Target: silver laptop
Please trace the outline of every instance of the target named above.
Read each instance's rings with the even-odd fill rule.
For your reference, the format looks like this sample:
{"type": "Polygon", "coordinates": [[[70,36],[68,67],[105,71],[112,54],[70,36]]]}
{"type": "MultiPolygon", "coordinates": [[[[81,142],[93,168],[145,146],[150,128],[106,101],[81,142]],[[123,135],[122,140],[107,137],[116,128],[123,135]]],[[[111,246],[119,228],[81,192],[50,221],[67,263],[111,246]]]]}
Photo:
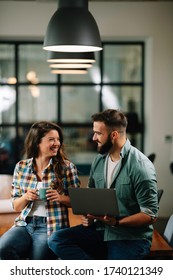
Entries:
{"type": "Polygon", "coordinates": [[[85,188],[70,188],[72,187],[68,188],[71,202],[71,206],[74,214],[84,214],[82,215],[90,214],[98,216],[105,216],[103,215],[112,216],[119,216],[118,204],[116,196],[116,192],[115,189],[111,189],[85,188]]]}

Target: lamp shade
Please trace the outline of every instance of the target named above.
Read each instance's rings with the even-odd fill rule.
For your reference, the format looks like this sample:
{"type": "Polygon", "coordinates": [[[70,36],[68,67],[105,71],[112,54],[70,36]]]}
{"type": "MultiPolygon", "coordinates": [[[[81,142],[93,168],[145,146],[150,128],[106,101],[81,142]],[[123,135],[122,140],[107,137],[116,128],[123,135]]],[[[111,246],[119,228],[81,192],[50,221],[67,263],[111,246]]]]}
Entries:
{"type": "Polygon", "coordinates": [[[52,17],[49,22],[44,40],[43,49],[51,51],[64,52],[91,52],[98,51],[102,49],[101,41],[98,27],[96,22],[93,16],[88,10],[88,0],[59,0],[59,7],[52,17]]]}
{"type": "Polygon", "coordinates": [[[80,69],[85,68],[91,68],[92,66],[92,64],[86,63],[56,63],[54,64],[50,64],[49,67],[51,68],[58,69],[58,68],[62,69],[66,68],[67,69],[73,69],[77,68],[75,69],[80,68],[80,69]]]}
{"type": "Polygon", "coordinates": [[[51,73],[54,74],[87,74],[87,69],[55,69],[51,70],[51,73]]]}
{"type": "Polygon", "coordinates": [[[95,61],[95,57],[94,52],[75,53],[71,53],[67,52],[66,53],[62,52],[56,52],[48,51],[47,54],[47,62],[54,63],[94,63],[95,61]]]}

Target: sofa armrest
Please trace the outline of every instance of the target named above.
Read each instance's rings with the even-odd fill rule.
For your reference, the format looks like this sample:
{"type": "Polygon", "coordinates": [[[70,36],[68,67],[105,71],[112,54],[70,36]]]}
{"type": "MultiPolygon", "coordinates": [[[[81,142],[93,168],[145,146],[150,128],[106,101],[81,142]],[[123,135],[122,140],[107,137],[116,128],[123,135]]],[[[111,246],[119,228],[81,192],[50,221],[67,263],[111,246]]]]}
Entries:
{"type": "Polygon", "coordinates": [[[4,199],[0,200],[0,213],[12,213],[16,211],[13,209],[11,199],[4,199]]]}

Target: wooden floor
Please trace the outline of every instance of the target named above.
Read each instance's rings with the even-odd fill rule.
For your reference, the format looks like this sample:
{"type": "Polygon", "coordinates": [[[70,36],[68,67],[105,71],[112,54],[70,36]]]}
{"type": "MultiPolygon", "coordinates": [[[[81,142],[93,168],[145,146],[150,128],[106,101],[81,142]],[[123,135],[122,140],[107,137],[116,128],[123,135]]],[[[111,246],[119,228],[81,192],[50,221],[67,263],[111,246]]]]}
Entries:
{"type": "Polygon", "coordinates": [[[173,259],[173,247],[172,249],[163,237],[162,237],[156,229],[155,228],[153,234],[152,245],[150,251],[150,253],[148,257],[150,259],[173,259]]]}

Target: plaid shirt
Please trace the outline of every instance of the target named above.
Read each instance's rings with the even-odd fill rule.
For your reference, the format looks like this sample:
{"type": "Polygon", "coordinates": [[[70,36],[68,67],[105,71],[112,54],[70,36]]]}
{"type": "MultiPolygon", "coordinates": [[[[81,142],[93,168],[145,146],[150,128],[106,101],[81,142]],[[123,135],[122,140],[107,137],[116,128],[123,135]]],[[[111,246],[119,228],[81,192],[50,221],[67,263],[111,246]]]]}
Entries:
{"type": "MultiPolygon", "coordinates": [[[[22,160],[16,164],[13,177],[12,190],[12,203],[16,199],[22,196],[27,192],[28,188],[36,189],[38,181],[37,180],[36,173],[34,169],[33,162],[33,158],[30,159],[22,160]]],[[[64,205],[58,202],[45,201],[45,204],[47,216],[47,233],[49,237],[53,231],[57,231],[59,229],[64,228],[69,226],[68,213],[68,208],[64,205]]],[[[62,167],[63,171],[63,177],[62,182],[65,193],[68,195],[68,187],[80,187],[80,183],[77,172],[76,166],[72,162],[65,160],[62,167]]],[[[53,168],[52,161],[50,161],[49,166],[44,170],[44,174],[42,179],[43,187],[47,187],[51,185],[51,182],[56,181],[56,177],[53,168]]],[[[25,221],[33,206],[33,201],[29,201],[18,217],[16,218],[15,223],[18,226],[27,226],[25,221]]]]}

